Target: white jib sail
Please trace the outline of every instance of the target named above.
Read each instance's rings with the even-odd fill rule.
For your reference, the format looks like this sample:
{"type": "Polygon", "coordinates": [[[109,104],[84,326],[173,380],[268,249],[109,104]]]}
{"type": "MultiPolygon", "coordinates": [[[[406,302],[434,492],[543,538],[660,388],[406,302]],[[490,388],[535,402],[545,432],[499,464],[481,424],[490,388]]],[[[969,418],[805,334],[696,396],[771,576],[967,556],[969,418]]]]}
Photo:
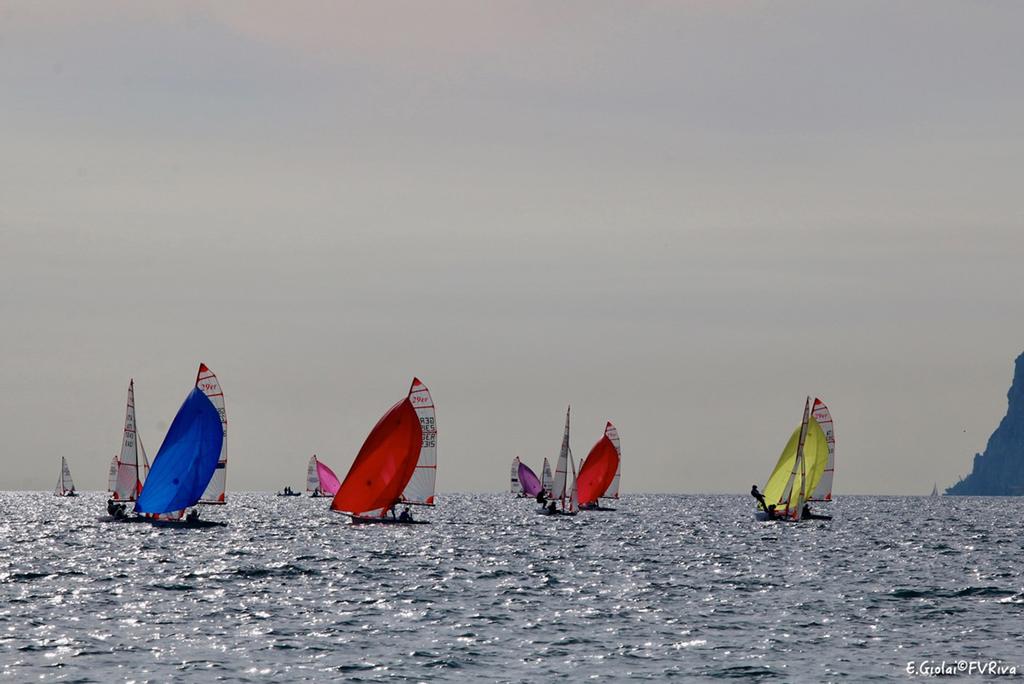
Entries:
{"type": "Polygon", "coordinates": [[[619,487],[622,463],[622,455],[619,437],[616,427],[609,422],[606,428],[605,433],[614,446],[619,457],[619,462],[614,477],[602,497],[615,499],[619,499],[619,487]]]}
{"type": "Polygon", "coordinates": [[[556,466],[552,487],[552,498],[561,500],[564,508],[564,501],[566,493],[566,484],[568,465],[570,430],[570,408],[567,409],[563,440],[556,466]]]}
{"type": "Polygon", "coordinates": [[[825,435],[828,449],[828,458],[824,472],[815,490],[807,500],[811,501],[832,501],[832,488],[834,472],[835,452],[835,444],[833,420],[828,408],[820,399],[816,398],[813,404],[812,416],[818,423],[825,435]]]}
{"type": "Polygon", "coordinates": [[[414,472],[402,494],[402,503],[434,505],[437,458],[437,431],[434,405],[428,389],[422,382],[414,378],[409,395],[409,399],[416,412],[420,422],[422,433],[422,440],[419,458],[414,472]]]}
{"type": "Polygon", "coordinates": [[[307,468],[306,490],[308,495],[312,495],[320,492],[320,484],[317,466],[317,458],[315,454],[309,460],[307,468]]]}
{"type": "Polygon", "coordinates": [[[125,422],[123,432],[122,448],[118,460],[117,475],[115,484],[111,491],[112,498],[119,501],[135,501],[142,478],[140,477],[136,430],[133,381],[130,381],[127,398],[125,422]]]}
{"type": "Polygon", "coordinates": [[[220,415],[223,431],[223,438],[221,454],[213,476],[207,486],[199,503],[210,504],[225,504],[226,484],[227,447],[228,429],[223,391],[216,376],[206,365],[201,363],[197,376],[196,385],[210,400],[220,415]]]}
{"type": "Polygon", "coordinates": [[[518,471],[520,463],[519,457],[514,457],[511,466],[510,489],[510,493],[518,495],[522,493],[523,491],[521,484],[518,477],[518,471]]]}
{"type": "Polygon", "coordinates": [[[542,487],[546,496],[550,499],[553,486],[553,478],[551,468],[548,459],[545,457],[543,461],[542,476],[542,487]]]}

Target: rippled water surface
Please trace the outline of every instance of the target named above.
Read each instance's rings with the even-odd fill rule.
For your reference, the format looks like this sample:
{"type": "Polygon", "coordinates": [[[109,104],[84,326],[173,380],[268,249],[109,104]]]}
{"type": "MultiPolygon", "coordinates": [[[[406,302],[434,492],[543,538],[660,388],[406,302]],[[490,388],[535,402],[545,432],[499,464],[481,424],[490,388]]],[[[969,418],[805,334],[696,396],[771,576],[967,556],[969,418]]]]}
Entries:
{"type": "Polygon", "coordinates": [[[534,503],[496,495],[446,495],[436,509],[421,513],[434,524],[410,527],[353,526],[328,510],[326,500],[237,493],[226,507],[204,509],[204,517],[229,521],[227,529],[175,530],[97,523],[106,495],[95,493],[68,500],[41,493],[0,493],[0,656],[0,676],[13,681],[154,681],[381,680],[392,679],[546,681],[551,679],[730,678],[793,681],[904,679],[908,661],[974,658],[1024,665],[1024,499],[843,498],[832,505],[834,522],[793,525],[753,522],[749,496],[627,496],[614,512],[585,513],[573,519],[534,515],[534,503]]]}

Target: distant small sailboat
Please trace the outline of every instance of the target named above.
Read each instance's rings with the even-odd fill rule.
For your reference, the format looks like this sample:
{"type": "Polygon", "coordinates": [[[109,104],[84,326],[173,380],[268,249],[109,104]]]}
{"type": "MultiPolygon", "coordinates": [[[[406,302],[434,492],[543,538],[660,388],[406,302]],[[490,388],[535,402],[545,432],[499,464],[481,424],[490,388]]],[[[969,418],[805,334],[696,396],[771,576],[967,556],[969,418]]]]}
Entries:
{"type": "Polygon", "coordinates": [[[520,462],[518,465],[518,480],[521,485],[522,496],[527,497],[534,498],[543,491],[541,480],[537,476],[526,464],[520,462]]]}
{"type": "MultiPolygon", "coordinates": [[[[225,525],[218,522],[200,521],[196,510],[181,520],[182,511],[200,502],[217,472],[223,472],[219,465],[223,458],[224,430],[223,394],[219,394],[220,406],[197,383],[179,409],[154,460],[149,474],[135,503],[135,512],[155,516],[151,521],[157,526],[202,526],[225,525]]],[[[200,378],[210,371],[204,365],[200,365],[200,378]]],[[[212,382],[220,392],[215,377],[212,382]]]]}
{"type": "Polygon", "coordinates": [[[933,483],[933,489],[930,496],[933,497],[939,497],[940,495],[939,491],[937,487],[937,483],[933,483]]]}
{"type": "Polygon", "coordinates": [[[548,460],[545,456],[543,463],[541,481],[544,493],[547,498],[551,498],[551,494],[553,487],[553,478],[551,468],[548,460]]]}
{"type": "Polygon", "coordinates": [[[763,491],[763,496],[769,507],[770,511],[760,510],[755,514],[758,520],[776,519],[790,521],[798,521],[802,519],[804,506],[810,492],[816,491],[828,461],[828,446],[825,433],[811,414],[811,400],[807,397],[800,425],[796,428],[778,460],[763,491]],[[774,515],[769,514],[773,507],[774,515]]]}
{"type": "Polygon", "coordinates": [[[282,497],[296,497],[301,496],[301,492],[297,492],[292,490],[289,486],[285,486],[281,492],[277,492],[277,496],[282,497]]]}
{"type": "Polygon", "coordinates": [[[581,466],[578,481],[580,505],[581,510],[615,510],[600,506],[599,498],[607,495],[614,485],[614,493],[617,499],[618,489],[617,479],[621,471],[621,452],[617,430],[611,422],[607,422],[604,434],[593,447],[581,466]]]}
{"type": "Polygon", "coordinates": [[[69,467],[65,457],[62,457],[61,469],[58,481],[54,491],[54,496],[72,497],[77,496],[69,467]]]}
{"type": "Polygon", "coordinates": [[[370,432],[330,505],[333,510],[349,515],[354,523],[421,523],[403,511],[402,517],[394,517],[394,507],[400,504],[433,506],[436,472],[436,423],[432,399],[425,385],[414,378],[408,396],[389,409],[370,432]],[[392,517],[386,517],[390,510],[392,517]]]}
{"type": "Polygon", "coordinates": [[[576,515],[578,511],[578,490],[575,465],[570,448],[570,420],[571,406],[567,409],[563,440],[553,479],[551,496],[545,507],[541,508],[538,512],[548,514],[576,515]],[[571,465],[572,477],[571,487],[567,487],[568,473],[571,465]]]}
{"type": "Polygon", "coordinates": [[[313,498],[328,497],[333,497],[341,485],[335,473],[329,467],[318,460],[317,455],[312,455],[307,467],[307,480],[306,489],[307,495],[313,498]]]}

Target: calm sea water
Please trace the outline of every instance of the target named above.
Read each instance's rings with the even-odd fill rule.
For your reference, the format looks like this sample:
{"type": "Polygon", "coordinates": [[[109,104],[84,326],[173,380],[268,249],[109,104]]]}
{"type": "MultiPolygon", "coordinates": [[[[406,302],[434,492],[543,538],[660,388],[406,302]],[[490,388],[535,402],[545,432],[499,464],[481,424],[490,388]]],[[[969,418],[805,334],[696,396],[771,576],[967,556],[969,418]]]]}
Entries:
{"type": "Polygon", "coordinates": [[[731,678],[770,681],[905,679],[908,661],[996,660],[1024,671],[1024,499],[844,497],[831,506],[834,522],[796,525],[753,522],[749,496],[627,496],[614,513],[584,513],[574,519],[537,516],[532,502],[496,495],[447,495],[422,516],[435,524],[403,528],[350,525],[321,499],[283,498],[261,493],[235,493],[226,507],[204,509],[204,517],[229,520],[229,528],[182,531],[97,523],[105,494],[62,500],[46,493],[0,493],[0,677],[13,681],[199,681],[476,679],[512,681],[731,678]]]}

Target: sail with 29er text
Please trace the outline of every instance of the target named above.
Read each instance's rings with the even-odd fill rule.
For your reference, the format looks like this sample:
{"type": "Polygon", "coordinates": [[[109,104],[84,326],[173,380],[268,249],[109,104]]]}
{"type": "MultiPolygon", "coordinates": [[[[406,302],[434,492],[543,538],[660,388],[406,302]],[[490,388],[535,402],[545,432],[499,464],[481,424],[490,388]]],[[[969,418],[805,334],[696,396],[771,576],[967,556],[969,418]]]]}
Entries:
{"type": "Polygon", "coordinates": [[[211,402],[219,414],[221,422],[223,435],[221,450],[214,474],[211,479],[199,502],[205,504],[224,504],[226,492],[227,438],[227,424],[225,404],[223,391],[217,377],[205,364],[201,363],[197,374],[196,385],[211,402]]]}
{"type": "Polygon", "coordinates": [[[811,415],[820,426],[825,435],[828,448],[828,458],[820,481],[807,501],[815,501],[828,502],[832,500],[832,490],[835,465],[835,440],[833,419],[827,406],[818,398],[814,398],[811,415]]]}

